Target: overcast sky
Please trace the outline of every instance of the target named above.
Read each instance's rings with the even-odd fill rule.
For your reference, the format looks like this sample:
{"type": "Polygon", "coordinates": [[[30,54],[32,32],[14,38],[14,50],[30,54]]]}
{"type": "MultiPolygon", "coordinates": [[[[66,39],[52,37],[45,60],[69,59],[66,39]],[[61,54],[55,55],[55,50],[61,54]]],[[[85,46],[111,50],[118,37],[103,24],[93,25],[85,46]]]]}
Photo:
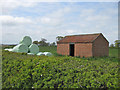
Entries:
{"type": "Polygon", "coordinates": [[[103,33],[103,34],[107,39],[110,43],[114,43],[114,41],[118,39],[118,2],[35,2],[30,0],[26,0],[26,2],[25,2],[18,0],[9,0],[9,2],[7,2],[8,0],[1,2],[0,8],[2,11],[0,14],[0,30],[2,30],[2,39],[1,37],[3,45],[4,44],[18,44],[22,37],[26,36],[30,36],[34,42],[35,40],[40,41],[42,37],[43,38],[47,39],[48,42],[55,42],[58,35],[62,36],[71,35],[99,33],[103,33]]]}

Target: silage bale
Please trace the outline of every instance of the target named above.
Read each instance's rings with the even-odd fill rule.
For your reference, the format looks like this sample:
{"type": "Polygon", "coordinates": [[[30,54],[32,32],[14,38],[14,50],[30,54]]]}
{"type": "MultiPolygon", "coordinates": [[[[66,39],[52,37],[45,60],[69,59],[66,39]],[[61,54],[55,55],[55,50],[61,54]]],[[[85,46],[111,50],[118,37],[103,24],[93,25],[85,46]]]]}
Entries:
{"type": "Polygon", "coordinates": [[[39,47],[35,44],[31,44],[29,47],[29,49],[30,53],[37,54],[39,51],[39,47]]]}
{"type": "Polygon", "coordinates": [[[27,53],[28,51],[28,46],[24,44],[18,44],[18,45],[14,47],[12,51],[14,52],[18,52],[27,53]]]}
{"type": "Polygon", "coordinates": [[[52,56],[52,53],[48,52],[46,52],[42,53],[46,55],[44,56],[52,56]]]}
{"type": "Polygon", "coordinates": [[[9,51],[12,51],[14,49],[10,48],[7,48],[3,50],[9,51]]]}
{"type": "Polygon", "coordinates": [[[40,53],[37,53],[38,56],[46,55],[42,52],[38,52],[40,53]]]}
{"type": "Polygon", "coordinates": [[[32,53],[26,53],[29,55],[35,55],[32,53]]]}
{"type": "Polygon", "coordinates": [[[20,44],[24,44],[28,46],[30,46],[32,44],[32,40],[29,36],[25,36],[19,43],[20,44]]]}

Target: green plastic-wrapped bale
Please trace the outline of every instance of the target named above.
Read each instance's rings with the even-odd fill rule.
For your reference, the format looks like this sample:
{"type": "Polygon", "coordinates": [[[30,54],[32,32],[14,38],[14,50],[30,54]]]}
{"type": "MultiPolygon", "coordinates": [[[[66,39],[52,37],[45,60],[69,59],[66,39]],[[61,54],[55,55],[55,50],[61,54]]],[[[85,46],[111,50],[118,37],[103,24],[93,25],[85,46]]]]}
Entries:
{"type": "Polygon", "coordinates": [[[18,45],[14,47],[12,51],[14,52],[18,52],[27,53],[28,51],[28,46],[24,44],[18,44],[18,45]]]}
{"type": "Polygon", "coordinates": [[[31,44],[29,47],[29,49],[30,53],[37,54],[39,51],[39,47],[35,44],[31,44]]]}
{"type": "Polygon", "coordinates": [[[52,56],[53,54],[49,52],[44,52],[43,54],[46,56],[52,56]]]}
{"type": "Polygon", "coordinates": [[[45,55],[44,56],[46,55],[42,52],[37,53],[38,57],[39,56],[45,55]]]}
{"type": "Polygon", "coordinates": [[[28,46],[32,44],[32,40],[29,36],[25,36],[20,42],[20,44],[24,44],[28,46]]]}
{"type": "Polygon", "coordinates": [[[7,48],[3,50],[9,51],[12,51],[14,49],[10,48],[7,48]]]}
{"type": "Polygon", "coordinates": [[[26,53],[29,55],[35,55],[32,53],[26,53]]]}

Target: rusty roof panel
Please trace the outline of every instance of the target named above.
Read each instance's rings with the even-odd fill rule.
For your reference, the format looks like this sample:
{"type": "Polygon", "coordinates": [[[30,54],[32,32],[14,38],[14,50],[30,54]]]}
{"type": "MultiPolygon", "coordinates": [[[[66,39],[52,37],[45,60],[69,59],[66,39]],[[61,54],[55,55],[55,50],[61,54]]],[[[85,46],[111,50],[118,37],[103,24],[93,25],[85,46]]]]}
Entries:
{"type": "Polygon", "coordinates": [[[72,42],[75,43],[79,42],[80,43],[92,42],[102,33],[97,33],[99,34],[87,34],[83,35],[85,34],[81,35],[77,35],[65,36],[66,37],[61,40],[57,42],[59,43],[68,43],[72,42]]]}

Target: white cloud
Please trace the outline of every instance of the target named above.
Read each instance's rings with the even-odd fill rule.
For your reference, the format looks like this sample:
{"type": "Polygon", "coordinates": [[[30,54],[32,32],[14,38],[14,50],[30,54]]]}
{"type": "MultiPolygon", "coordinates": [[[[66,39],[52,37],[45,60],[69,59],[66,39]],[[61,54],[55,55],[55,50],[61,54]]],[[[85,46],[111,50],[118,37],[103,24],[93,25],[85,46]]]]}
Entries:
{"type": "Polygon", "coordinates": [[[25,7],[30,7],[35,5],[40,2],[117,2],[120,0],[18,0],[20,1],[16,0],[1,0],[0,7],[1,5],[4,9],[4,7],[12,8],[12,9],[20,6],[25,7]]]}
{"type": "Polygon", "coordinates": [[[39,0],[33,1],[35,0],[19,0],[21,1],[15,0],[1,0],[1,3],[2,7],[6,7],[15,8],[20,6],[25,7],[29,7],[33,6],[37,4],[39,0]]]}
{"type": "Polygon", "coordinates": [[[71,9],[72,8],[67,7],[63,7],[65,8],[59,9],[56,11],[54,11],[42,17],[38,17],[36,18],[37,22],[41,22],[43,25],[52,26],[58,26],[59,24],[59,26],[63,24],[64,22],[64,18],[65,14],[69,13],[71,9]]]}
{"type": "Polygon", "coordinates": [[[54,26],[60,25],[62,22],[62,20],[58,18],[50,17],[42,17],[41,19],[41,23],[45,25],[54,26]]]}
{"type": "MultiPolygon", "coordinates": [[[[109,10],[107,9],[100,10],[98,14],[96,12],[100,9],[96,8],[91,8],[87,9],[84,7],[78,5],[78,6],[71,7],[72,5],[71,6],[67,5],[68,6],[62,6],[58,8],[53,10],[51,9],[51,12],[48,12],[47,11],[47,8],[50,8],[46,6],[45,12],[46,12],[43,16],[39,16],[33,17],[32,15],[28,17],[16,17],[8,15],[0,16],[0,22],[1,20],[4,25],[3,26],[3,41],[4,39],[3,43],[18,43],[21,38],[26,35],[30,35],[33,40],[40,40],[42,36],[43,37],[47,39],[47,40],[51,42],[55,41],[55,38],[59,35],[66,36],[64,35],[74,34],[93,33],[97,33],[102,32],[109,41],[112,42],[116,39],[117,35],[117,33],[113,33],[117,31],[117,25],[115,20],[117,20],[116,17],[111,17],[115,15],[116,15],[116,10],[112,9],[109,8],[109,10]],[[12,24],[12,27],[9,27],[11,26],[12,24]],[[79,8],[77,7],[79,6],[79,8]],[[9,26],[7,26],[8,24],[9,26]],[[111,37],[110,35],[111,33],[111,37]],[[113,11],[115,12],[112,12],[113,11]],[[114,30],[116,31],[113,31],[114,30]],[[114,38],[111,38],[112,37],[114,38]]],[[[41,8],[36,12],[41,13],[38,11],[42,9],[41,8]]],[[[52,8],[55,8],[53,3],[53,7],[52,8]]],[[[23,4],[22,6],[24,6],[23,4]]],[[[30,6],[29,4],[28,6],[30,6]]],[[[73,4],[74,6],[74,3],[73,4]]]]}
{"type": "Polygon", "coordinates": [[[83,34],[83,31],[78,29],[79,30],[75,29],[67,29],[69,30],[65,30],[65,35],[74,35],[77,34],[75,35],[79,34],[83,34]]]}
{"type": "Polygon", "coordinates": [[[42,23],[50,23],[51,21],[51,19],[47,17],[43,17],[41,20],[42,23]]]}
{"type": "Polygon", "coordinates": [[[76,30],[66,30],[68,34],[73,34],[75,31],[76,30]]]}
{"type": "Polygon", "coordinates": [[[38,4],[38,1],[37,3],[38,0],[36,2],[30,2],[34,0],[25,0],[27,1],[23,0],[1,0],[0,3],[0,7],[2,10],[2,14],[8,14],[10,11],[16,9],[14,8],[23,7],[32,7],[38,4]]]}
{"type": "Polygon", "coordinates": [[[81,17],[86,17],[84,16],[94,15],[92,14],[96,11],[93,9],[85,9],[81,10],[80,18],[81,17]]]}
{"type": "Polygon", "coordinates": [[[85,19],[88,21],[96,21],[107,20],[111,18],[108,16],[95,15],[94,15],[90,16],[89,16],[85,19]]]}
{"type": "Polygon", "coordinates": [[[59,18],[61,18],[61,20],[63,16],[71,11],[71,7],[63,7],[65,8],[61,8],[56,11],[53,12],[49,14],[50,17],[59,18]]]}
{"type": "Polygon", "coordinates": [[[1,17],[0,15],[0,20],[2,23],[2,25],[10,26],[15,25],[22,25],[29,24],[33,23],[32,20],[24,17],[15,17],[8,15],[2,15],[1,17]]]}

